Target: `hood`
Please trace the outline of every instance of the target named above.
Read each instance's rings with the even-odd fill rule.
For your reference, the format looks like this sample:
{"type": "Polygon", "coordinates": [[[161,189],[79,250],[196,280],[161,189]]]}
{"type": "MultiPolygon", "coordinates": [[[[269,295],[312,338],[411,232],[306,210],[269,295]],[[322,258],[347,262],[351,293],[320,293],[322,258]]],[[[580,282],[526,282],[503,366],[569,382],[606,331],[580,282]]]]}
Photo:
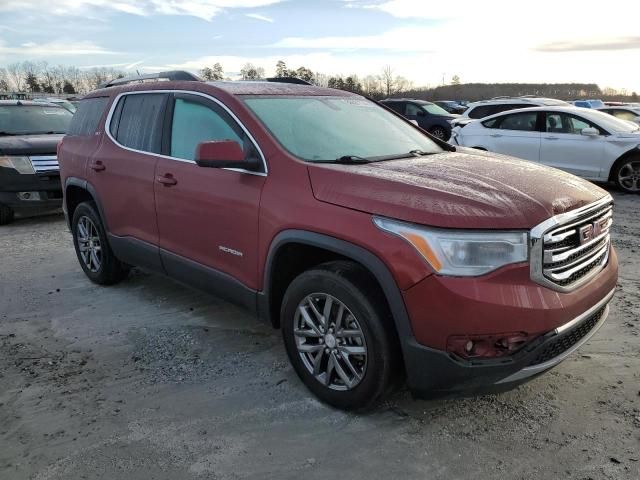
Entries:
{"type": "Polygon", "coordinates": [[[379,162],[360,165],[310,164],[309,171],[314,196],[321,201],[369,213],[435,227],[473,229],[529,229],[552,216],[589,204],[607,195],[605,191],[591,183],[559,170],[501,155],[462,148],[455,152],[442,153],[423,157],[379,162]]]}
{"type": "Polygon", "coordinates": [[[4,136],[0,135],[0,155],[22,155],[26,156],[31,155],[55,154],[58,142],[65,136],[61,134],[52,134],[48,135],[44,134],[42,135],[32,135],[4,136]]]}

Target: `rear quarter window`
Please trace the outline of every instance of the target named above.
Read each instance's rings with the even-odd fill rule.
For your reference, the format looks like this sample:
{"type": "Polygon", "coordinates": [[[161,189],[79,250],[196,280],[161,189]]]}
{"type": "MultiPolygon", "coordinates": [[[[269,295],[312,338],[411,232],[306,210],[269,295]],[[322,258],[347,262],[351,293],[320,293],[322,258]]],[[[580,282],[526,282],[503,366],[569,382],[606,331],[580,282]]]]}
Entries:
{"type": "Polygon", "coordinates": [[[92,136],[96,131],[103,114],[108,101],[108,97],[95,97],[90,99],[81,100],[77,110],[72,119],[67,134],[79,136],[92,136]]]}
{"type": "Polygon", "coordinates": [[[153,153],[160,153],[161,149],[162,129],[162,123],[165,103],[167,95],[163,93],[146,93],[142,94],[127,94],[120,98],[114,112],[110,125],[110,133],[120,145],[136,150],[153,153]]]}

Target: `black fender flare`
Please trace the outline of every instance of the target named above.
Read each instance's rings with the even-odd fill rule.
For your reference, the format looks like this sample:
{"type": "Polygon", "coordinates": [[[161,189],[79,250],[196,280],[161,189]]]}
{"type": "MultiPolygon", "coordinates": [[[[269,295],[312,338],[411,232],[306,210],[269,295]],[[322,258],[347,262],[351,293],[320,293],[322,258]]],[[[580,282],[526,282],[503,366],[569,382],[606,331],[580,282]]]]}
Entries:
{"type": "Polygon", "coordinates": [[[290,229],[282,231],[275,236],[271,243],[265,264],[263,289],[260,293],[258,299],[258,310],[262,318],[272,323],[270,312],[271,293],[270,288],[273,271],[273,262],[278,251],[287,244],[292,243],[303,244],[324,249],[354,260],[366,268],[374,277],[382,289],[392,314],[401,345],[403,345],[407,338],[413,337],[411,325],[404,301],[399,288],[391,272],[380,258],[366,249],[354,244],[331,236],[310,231],[290,229]]]}
{"type": "Polygon", "coordinates": [[[67,188],[71,186],[75,186],[87,191],[92,197],[96,205],[105,228],[108,232],[109,230],[106,216],[102,207],[99,197],[95,188],[89,181],[75,177],[67,177],[65,181],[64,190],[64,196],[63,209],[69,228],[71,228],[71,218],[69,218],[66,202],[67,195],[66,194],[67,188]]]}

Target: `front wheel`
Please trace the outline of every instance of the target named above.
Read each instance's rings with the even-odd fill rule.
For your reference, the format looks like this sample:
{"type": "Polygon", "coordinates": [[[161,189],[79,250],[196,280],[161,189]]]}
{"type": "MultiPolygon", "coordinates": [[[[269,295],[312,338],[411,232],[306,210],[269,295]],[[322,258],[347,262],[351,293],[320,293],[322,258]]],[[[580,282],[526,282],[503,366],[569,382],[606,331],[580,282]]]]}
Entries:
{"type": "Polygon", "coordinates": [[[636,193],[640,192],[640,156],[635,156],[627,158],[614,167],[613,178],[618,188],[629,193],[636,193]]]}
{"type": "Polygon", "coordinates": [[[78,260],[85,274],[92,282],[103,285],[111,285],[117,283],[126,277],[128,273],[128,267],[118,260],[109,245],[105,230],[100,217],[96,210],[95,205],[91,202],[82,202],[74,211],[72,223],[72,230],[74,245],[78,260]]]}
{"type": "Polygon", "coordinates": [[[446,141],[448,140],[450,136],[446,129],[440,126],[434,126],[436,127],[432,127],[429,131],[432,135],[441,140],[446,141]]]}
{"type": "Polygon", "coordinates": [[[14,213],[12,209],[5,205],[0,204],[0,225],[5,225],[11,223],[14,219],[14,213]]]}
{"type": "Polygon", "coordinates": [[[346,410],[363,409],[372,405],[388,392],[400,373],[397,340],[386,305],[380,301],[379,288],[362,268],[350,262],[338,261],[325,264],[303,273],[292,282],[284,297],[281,314],[283,338],[289,359],[301,380],[319,399],[335,407],[346,410]]]}

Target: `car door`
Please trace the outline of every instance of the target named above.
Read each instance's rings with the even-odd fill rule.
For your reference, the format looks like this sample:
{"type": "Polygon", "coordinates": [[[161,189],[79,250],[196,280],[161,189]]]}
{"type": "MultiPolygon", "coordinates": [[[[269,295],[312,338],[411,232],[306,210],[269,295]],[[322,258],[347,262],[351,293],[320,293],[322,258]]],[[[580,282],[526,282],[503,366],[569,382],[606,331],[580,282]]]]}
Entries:
{"type": "Polygon", "coordinates": [[[546,165],[558,168],[582,177],[594,179],[599,178],[602,167],[605,138],[605,133],[600,127],[580,116],[563,112],[545,112],[545,131],[542,136],[540,154],[540,162],[546,165]],[[600,135],[594,136],[582,135],[582,130],[589,127],[598,129],[600,135]]]}
{"type": "MultiPolygon", "coordinates": [[[[170,101],[171,105],[166,118],[166,141],[164,147],[165,158],[161,158],[156,165],[155,197],[160,239],[161,257],[168,274],[187,283],[224,283],[227,279],[233,284],[238,283],[250,289],[257,289],[258,216],[261,192],[266,178],[266,164],[254,141],[224,106],[210,97],[188,93],[174,93],[170,101]],[[239,142],[248,156],[255,156],[260,159],[261,171],[255,172],[227,169],[199,167],[194,160],[197,145],[203,141],[230,140],[239,142]]],[[[214,292],[223,296],[225,292],[214,292]]]]}
{"type": "Polygon", "coordinates": [[[111,238],[112,247],[123,261],[129,260],[140,266],[161,270],[158,248],[158,228],[156,217],[154,186],[154,175],[161,148],[162,123],[168,95],[164,93],[145,93],[129,92],[116,98],[105,126],[106,132],[104,140],[90,159],[87,166],[87,179],[96,192],[101,212],[111,238]]]}
{"type": "Polygon", "coordinates": [[[528,160],[535,161],[539,161],[540,141],[541,134],[538,128],[538,112],[534,111],[507,114],[481,122],[486,129],[486,144],[491,152],[492,151],[528,160]]]}

